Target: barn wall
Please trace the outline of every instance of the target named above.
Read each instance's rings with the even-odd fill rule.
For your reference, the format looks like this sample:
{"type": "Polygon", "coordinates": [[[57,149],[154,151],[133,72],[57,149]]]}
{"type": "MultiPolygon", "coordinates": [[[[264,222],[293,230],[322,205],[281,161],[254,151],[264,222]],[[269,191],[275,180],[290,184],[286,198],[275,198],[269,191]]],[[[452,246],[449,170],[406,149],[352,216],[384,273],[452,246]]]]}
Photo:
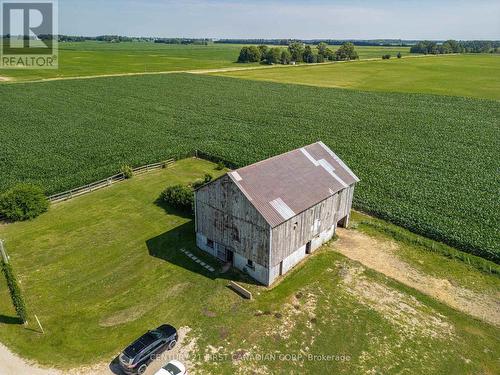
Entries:
{"type": "Polygon", "coordinates": [[[349,215],[352,202],[352,198],[355,185],[351,185],[307,210],[276,227],[272,229],[271,253],[271,268],[277,266],[282,261],[304,246],[310,241],[312,241],[312,250],[322,244],[334,234],[338,221],[349,215]]]}
{"type": "Polygon", "coordinates": [[[269,225],[251,204],[227,175],[198,190],[195,196],[195,216],[197,233],[202,235],[238,254],[247,259],[251,259],[260,266],[267,267],[269,263],[269,225]]]}

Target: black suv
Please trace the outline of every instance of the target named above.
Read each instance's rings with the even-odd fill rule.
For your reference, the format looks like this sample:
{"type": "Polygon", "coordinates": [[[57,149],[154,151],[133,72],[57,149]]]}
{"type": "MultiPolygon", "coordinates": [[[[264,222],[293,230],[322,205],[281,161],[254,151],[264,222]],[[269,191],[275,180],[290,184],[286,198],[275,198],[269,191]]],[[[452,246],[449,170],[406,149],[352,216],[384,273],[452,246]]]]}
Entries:
{"type": "Polygon", "coordinates": [[[155,355],[161,353],[166,349],[170,350],[177,344],[178,334],[176,329],[170,325],[165,324],[151,331],[149,331],[142,336],[125,349],[119,356],[119,361],[121,369],[127,374],[142,374],[146,371],[147,367],[152,361],[155,355]]]}

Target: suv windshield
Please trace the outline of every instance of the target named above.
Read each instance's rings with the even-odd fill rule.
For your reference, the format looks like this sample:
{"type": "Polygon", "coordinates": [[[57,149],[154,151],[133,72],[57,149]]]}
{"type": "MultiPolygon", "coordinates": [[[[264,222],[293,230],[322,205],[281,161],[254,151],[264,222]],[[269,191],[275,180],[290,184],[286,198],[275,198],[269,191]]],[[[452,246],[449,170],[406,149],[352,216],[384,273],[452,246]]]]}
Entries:
{"type": "Polygon", "coordinates": [[[163,367],[169,374],[174,375],[180,374],[181,370],[174,365],[170,363],[167,364],[167,365],[163,367]]]}

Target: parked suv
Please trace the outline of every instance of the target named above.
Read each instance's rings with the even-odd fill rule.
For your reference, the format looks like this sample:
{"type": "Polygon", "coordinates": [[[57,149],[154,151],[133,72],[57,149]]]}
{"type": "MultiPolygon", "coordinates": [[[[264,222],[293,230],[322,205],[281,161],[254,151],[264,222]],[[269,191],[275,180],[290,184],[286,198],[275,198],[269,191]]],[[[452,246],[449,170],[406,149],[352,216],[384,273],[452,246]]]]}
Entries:
{"type": "Polygon", "coordinates": [[[164,351],[165,349],[170,350],[176,345],[178,337],[177,331],[173,326],[165,324],[151,331],[149,331],[139,338],[124,350],[119,356],[120,365],[123,371],[127,374],[142,374],[146,371],[147,367],[154,358],[154,356],[164,351]]]}

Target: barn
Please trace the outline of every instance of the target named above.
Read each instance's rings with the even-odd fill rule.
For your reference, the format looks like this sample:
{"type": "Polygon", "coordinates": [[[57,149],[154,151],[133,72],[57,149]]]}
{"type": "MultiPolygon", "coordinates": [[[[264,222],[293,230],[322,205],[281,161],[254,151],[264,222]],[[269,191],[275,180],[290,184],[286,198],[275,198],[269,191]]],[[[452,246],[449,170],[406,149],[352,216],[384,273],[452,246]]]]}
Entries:
{"type": "Polygon", "coordinates": [[[197,247],[245,272],[264,285],[271,285],[279,276],[283,275],[333,236],[338,225],[347,227],[355,185],[360,180],[339,157],[321,141],[230,172],[195,191],[195,224],[197,247]]]}

